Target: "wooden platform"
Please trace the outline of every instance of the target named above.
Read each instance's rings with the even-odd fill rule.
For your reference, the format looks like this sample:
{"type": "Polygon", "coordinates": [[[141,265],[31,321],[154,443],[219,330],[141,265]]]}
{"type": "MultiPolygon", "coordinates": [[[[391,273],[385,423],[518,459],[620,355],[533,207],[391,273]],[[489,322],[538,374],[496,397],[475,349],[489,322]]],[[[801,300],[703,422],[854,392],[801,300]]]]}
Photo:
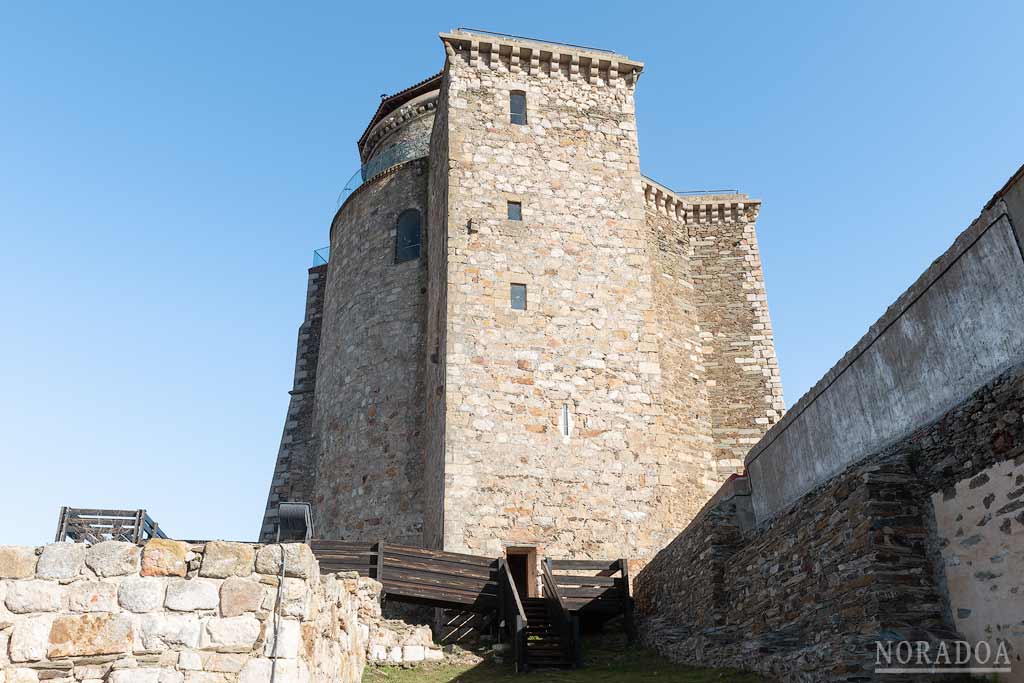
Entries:
{"type": "Polygon", "coordinates": [[[492,558],[433,550],[381,542],[371,543],[319,540],[312,540],[310,545],[320,564],[322,574],[353,570],[381,582],[388,599],[405,602],[472,612],[491,612],[497,608],[497,560],[492,558]]]}

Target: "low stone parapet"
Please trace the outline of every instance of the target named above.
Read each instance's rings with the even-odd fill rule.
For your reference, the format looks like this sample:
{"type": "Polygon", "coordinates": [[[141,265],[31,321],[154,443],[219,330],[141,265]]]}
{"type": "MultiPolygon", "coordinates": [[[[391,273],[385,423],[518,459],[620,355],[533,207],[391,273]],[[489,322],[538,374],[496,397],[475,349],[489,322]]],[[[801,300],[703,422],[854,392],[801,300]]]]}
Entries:
{"type": "Polygon", "coordinates": [[[92,545],[57,543],[40,548],[0,545],[0,683],[30,683],[41,680],[94,683],[268,683],[273,669],[277,683],[316,681],[351,683],[359,681],[366,663],[371,630],[380,633],[380,583],[353,573],[322,576],[308,545],[284,544],[284,577],[279,596],[282,547],[213,541],[202,544],[153,539],[143,547],[113,540],[92,545]]]}

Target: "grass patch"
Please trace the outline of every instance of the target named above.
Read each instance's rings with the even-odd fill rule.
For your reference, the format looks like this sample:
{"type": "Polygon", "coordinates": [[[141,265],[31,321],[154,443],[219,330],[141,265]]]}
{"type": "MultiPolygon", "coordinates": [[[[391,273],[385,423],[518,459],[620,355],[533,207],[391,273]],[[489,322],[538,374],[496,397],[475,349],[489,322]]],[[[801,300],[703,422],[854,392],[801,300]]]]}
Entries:
{"type": "Polygon", "coordinates": [[[651,652],[639,649],[611,649],[599,643],[585,649],[584,657],[585,667],[577,670],[549,670],[535,671],[523,676],[514,674],[509,665],[497,665],[489,660],[477,665],[424,665],[414,669],[388,668],[368,668],[362,679],[363,683],[544,683],[582,683],[599,682],[634,683],[654,681],[662,683],[767,683],[768,679],[753,674],[723,669],[712,669],[677,665],[651,652]]]}

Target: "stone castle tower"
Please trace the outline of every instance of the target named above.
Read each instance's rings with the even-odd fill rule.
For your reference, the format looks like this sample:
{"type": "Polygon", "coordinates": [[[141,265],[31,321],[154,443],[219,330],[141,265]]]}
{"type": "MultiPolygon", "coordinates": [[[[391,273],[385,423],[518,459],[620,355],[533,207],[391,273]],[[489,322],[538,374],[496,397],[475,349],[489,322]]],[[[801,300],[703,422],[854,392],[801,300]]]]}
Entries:
{"type": "Polygon", "coordinates": [[[560,558],[648,557],[677,535],[727,476],[742,469],[743,455],[782,414],[783,404],[755,230],[760,203],[742,194],[680,195],[641,175],[634,96],[643,64],[612,52],[460,30],[440,35],[447,56],[442,72],[383,100],[358,143],[363,183],[344,200],[330,227],[330,263],[310,269],[305,322],[300,329],[295,384],[261,535],[273,539],[279,501],[312,501],[318,537],[389,541],[496,556],[508,548],[532,548],[560,558]]]}

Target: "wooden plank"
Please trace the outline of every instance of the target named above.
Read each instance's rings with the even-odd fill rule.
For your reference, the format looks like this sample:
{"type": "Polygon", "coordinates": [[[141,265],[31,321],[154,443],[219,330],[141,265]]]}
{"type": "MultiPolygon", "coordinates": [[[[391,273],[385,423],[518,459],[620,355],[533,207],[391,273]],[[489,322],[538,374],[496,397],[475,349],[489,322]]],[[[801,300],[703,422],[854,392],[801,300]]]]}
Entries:
{"type": "Polygon", "coordinates": [[[616,588],[598,587],[574,587],[572,588],[559,588],[560,592],[568,599],[585,597],[589,598],[602,597],[617,599],[621,599],[625,596],[621,589],[616,588]]]}
{"type": "Polygon", "coordinates": [[[431,571],[466,578],[477,578],[487,580],[494,580],[497,574],[496,570],[477,566],[456,564],[440,561],[431,561],[400,556],[392,555],[390,550],[385,551],[385,565],[423,571],[431,571]]]}
{"type": "Polygon", "coordinates": [[[557,575],[553,577],[559,587],[584,586],[618,586],[621,579],[611,577],[591,576],[557,575]]]}
{"type": "Polygon", "coordinates": [[[397,580],[410,583],[415,583],[445,589],[450,588],[470,592],[497,594],[497,582],[476,581],[461,579],[434,573],[416,572],[411,572],[389,566],[385,570],[385,585],[393,576],[397,580]]]}
{"type": "Polygon", "coordinates": [[[361,552],[356,551],[348,552],[339,552],[330,553],[318,553],[315,555],[318,561],[330,561],[334,560],[351,561],[364,561],[368,564],[375,563],[377,554],[371,551],[361,552]]]}
{"type": "Polygon", "coordinates": [[[333,549],[371,548],[376,544],[370,542],[348,541],[316,540],[311,540],[309,546],[316,551],[329,551],[333,549]]]}
{"type": "Polygon", "coordinates": [[[551,560],[553,570],[601,570],[618,569],[617,565],[617,561],[605,560],[551,560]]]}
{"type": "Polygon", "coordinates": [[[463,608],[478,607],[485,605],[493,606],[497,604],[497,600],[495,596],[476,592],[447,589],[441,589],[417,583],[410,583],[398,580],[387,580],[385,584],[389,600],[402,601],[409,598],[417,598],[426,604],[431,604],[444,607],[449,606],[454,606],[463,608]]]}
{"type": "Polygon", "coordinates": [[[319,562],[321,574],[330,573],[335,573],[339,571],[357,571],[369,577],[374,567],[370,562],[356,562],[340,560],[319,562]]]}
{"type": "Polygon", "coordinates": [[[489,567],[495,564],[496,560],[493,558],[419,548],[394,544],[388,544],[387,552],[421,558],[441,560],[453,563],[466,564],[489,567]]]}
{"type": "Polygon", "coordinates": [[[411,574],[421,575],[427,579],[433,580],[437,579],[457,581],[477,585],[482,585],[488,583],[496,583],[496,579],[493,575],[456,573],[450,572],[447,568],[434,565],[426,565],[419,563],[412,565],[387,561],[385,565],[385,572],[396,571],[411,574]]]}

